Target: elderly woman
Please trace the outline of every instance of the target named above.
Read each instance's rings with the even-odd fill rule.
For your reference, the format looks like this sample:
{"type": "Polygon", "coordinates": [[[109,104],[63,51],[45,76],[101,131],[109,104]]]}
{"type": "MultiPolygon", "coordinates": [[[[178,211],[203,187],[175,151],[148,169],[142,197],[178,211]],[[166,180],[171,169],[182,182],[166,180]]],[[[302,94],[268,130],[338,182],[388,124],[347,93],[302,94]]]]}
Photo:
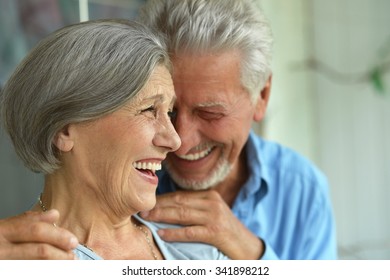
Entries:
{"type": "Polygon", "coordinates": [[[210,259],[226,258],[217,250],[207,245],[192,243],[164,243],[155,232],[166,225],[148,223],[137,216],[138,212],[153,208],[156,200],[155,193],[158,181],[156,174],[168,152],[175,151],[181,144],[170,120],[175,96],[169,69],[170,64],[163,40],[145,27],[134,22],[119,20],[100,20],[75,24],[56,31],[38,44],[18,67],[5,86],[1,98],[2,119],[17,153],[27,167],[36,172],[45,173],[44,189],[32,211],[26,214],[0,221],[0,258],[12,259],[18,258],[137,259],[210,259]]]}

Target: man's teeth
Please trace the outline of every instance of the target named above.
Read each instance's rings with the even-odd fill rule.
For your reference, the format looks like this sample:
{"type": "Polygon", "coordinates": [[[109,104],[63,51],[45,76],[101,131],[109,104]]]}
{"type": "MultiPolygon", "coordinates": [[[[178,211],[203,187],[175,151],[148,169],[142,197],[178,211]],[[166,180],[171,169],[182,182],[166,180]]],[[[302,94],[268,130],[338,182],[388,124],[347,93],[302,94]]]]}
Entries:
{"type": "Polygon", "coordinates": [[[179,158],[191,161],[194,161],[205,157],[211,152],[212,148],[212,147],[209,148],[201,152],[197,153],[190,154],[186,155],[177,155],[179,158]]]}
{"type": "Polygon", "coordinates": [[[148,170],[152,170],[150,171],[154,172],[161,169],[161,163],[141,162],[135,162],[134,164],[133,162],[133,167],[135,167],[137,169],[148,170]]]}

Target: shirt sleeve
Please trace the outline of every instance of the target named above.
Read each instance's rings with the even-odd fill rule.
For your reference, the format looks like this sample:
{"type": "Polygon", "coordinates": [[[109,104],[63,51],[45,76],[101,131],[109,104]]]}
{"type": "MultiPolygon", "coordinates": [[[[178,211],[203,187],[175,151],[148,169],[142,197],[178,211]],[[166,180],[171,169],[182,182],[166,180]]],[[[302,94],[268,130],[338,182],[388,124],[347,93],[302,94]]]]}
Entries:
{"type": "Polygon", "coordinates": [[[260,260],[279,260],[279,258],[272,248],[271,248],[270,244],[267,243],[267,241],[263,240],[263,243],[265,247],[265,251],[260,260]]]}
{"type": "Polygon", "coordinates": [[[300,259],[308,259],[317,260],[321,259],[326,260],[330,260],[337,259],[337,248],[335,222],[331,204],[328,185],[326,179],[320,177],[317,190],[319,190],[314,198],[313,204],[308,214],[307,226],[305,231],[303,232],[304,238],[304,242],[301,248],[302,255],[297,257],[300,259]]]}

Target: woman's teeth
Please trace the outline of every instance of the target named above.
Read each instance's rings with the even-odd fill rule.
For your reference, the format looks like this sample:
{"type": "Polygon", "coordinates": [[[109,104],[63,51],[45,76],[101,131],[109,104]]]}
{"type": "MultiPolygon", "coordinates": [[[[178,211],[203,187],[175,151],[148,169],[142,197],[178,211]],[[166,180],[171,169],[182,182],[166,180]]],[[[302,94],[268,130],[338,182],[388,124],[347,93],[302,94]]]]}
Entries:
{"type": "Polygon", "coordinates": [[[196,153],[185,155],[177,155],[179,158],[184,159],[189,161],[193,161],[206,157],[211,151],[213,147],[211,147],[207,149],[198,153],[196,153]]]}
{"type": "Polygon", "coordinates": [[[161,168],[161,163],[142,162],[141,162],[135,162],[134,164],[133,162],[133,167],[137,169],[146,170],[150,170],[154,173],[156,171],[160,170],[161,168]]]}

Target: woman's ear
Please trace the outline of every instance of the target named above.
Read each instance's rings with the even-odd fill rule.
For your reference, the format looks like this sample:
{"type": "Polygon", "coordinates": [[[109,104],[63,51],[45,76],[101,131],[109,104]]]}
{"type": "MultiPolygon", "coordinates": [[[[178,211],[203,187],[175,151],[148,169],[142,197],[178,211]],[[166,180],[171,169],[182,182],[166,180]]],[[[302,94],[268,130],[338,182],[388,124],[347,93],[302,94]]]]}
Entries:
{"type": "Polygon", "coordinates": [[[261,121],[264,117],[268,103],[270,97],[272,81],[272,76],[271,74],[262,90],[261,89],[260,95],[257,101],[256,102],[255,113],[253,119],[253,120],[257,122],[261,121]]]}
{"type": "Polygon", "coordinates": [[[57,148],[59,151],[63,152],[67,152],[71,151],[74,145],[74,141],[72,136],[70,132],[70,125],[67,125],[59,131],[57,133],[53,141],[53,143],[57,148]]]}

